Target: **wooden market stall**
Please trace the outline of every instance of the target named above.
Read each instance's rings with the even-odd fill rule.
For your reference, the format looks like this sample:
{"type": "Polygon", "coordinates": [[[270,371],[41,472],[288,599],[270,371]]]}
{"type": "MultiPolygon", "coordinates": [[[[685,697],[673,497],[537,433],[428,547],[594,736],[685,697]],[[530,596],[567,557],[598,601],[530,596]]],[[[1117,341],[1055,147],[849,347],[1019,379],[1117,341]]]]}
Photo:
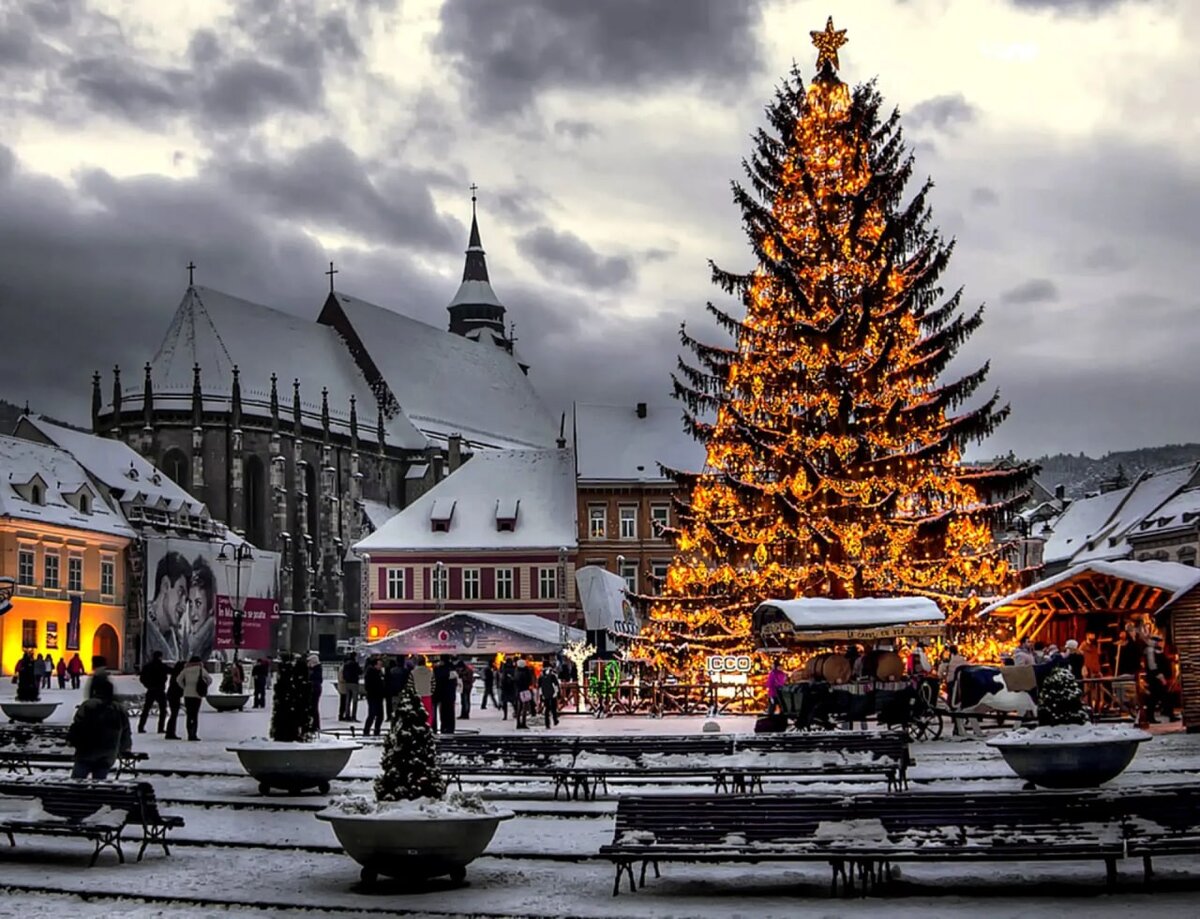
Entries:
{"type": "Polygon", "coordinates": [[[1013,620],[1016,640],[1026,638],[1063,647],[1069,638],[1082,642],[1088,634],[1095,635],[1102,650],[1108,678],[1113,639],[1125,622],[1132,621],[1152,632],[1160,629],[1178,655],[1183,718],[1188,730],[1200,730],[1200,569],[1173,562],[1120,560],[1088,562],[1029,586],[984,608],[978,615],[983,618],[998,617],[1013,620]]]}

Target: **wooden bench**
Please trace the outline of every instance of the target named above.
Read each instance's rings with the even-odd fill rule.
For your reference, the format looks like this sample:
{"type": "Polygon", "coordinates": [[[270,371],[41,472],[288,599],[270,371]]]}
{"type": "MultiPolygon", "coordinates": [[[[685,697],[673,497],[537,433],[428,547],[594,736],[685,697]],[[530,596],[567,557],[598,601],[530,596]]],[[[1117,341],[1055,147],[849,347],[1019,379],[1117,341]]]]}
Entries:
{"type": "MultiPolygon", "coordinates": [[[[24,770],[26,774],[32,774],[34,765],[59,765],[74,763],[74,752],[67,740],[68,725],[2,725],[0,729],[0,764],[9,774],[24,770]]],[[[148,753],[131,751],[118,757],[115,764],[114,778],[119,778],[125,771],[136,777],[139,764],[148,759],[148,753]]]]}
{"type": "Polygon", "coordinates": [[[916,795],[840,796],[759,795],[755,796],[629,796],[619,800],[613,842],[599,851],[616,866],[613,896],[619,893],[623,875],[632,891],[644,884],[647,866],[658,876],[661,861],[715,863],[826,862],[832,870],[831,894],[853,892],[857,878],[864,895],[875,881],[889,877],[891,864],[897,861],[1091,859],[1104,860],[1109,885],[1115,882],[1116,860],[1125,854],[1120,821],[1112,816],[1092,814],[1074,794],[1040,795],[1028,801],[1013,793],[957,797],[962,810],[952,810],[933,793],[916,795]],[[641,862],[641,878],[635,883],[632,867],[641,862]]]}
{"type": "Polygon", "coordinates": [[[160,845],[166,855],[170,854],[166,837],[168,830],[184,826],[182,817],[160,814],[152,785],[145,782],[99,782],[70,780],[53,782],[12,779],[0,782],[0,795],[40,800],[42,813],[35,815],[0,815],[0,829],[15,847],[14,833],[49,836],[80,837],[92,840],[95,846],[89,865],[94,866],[101,852],[110,848],[116,852],[120,864],[126,861],[121,846],[121,833],[130,824],[142,827],[142,839],[137,858],[141,860],[147,847],[152,844],[160,845]],[[107,807],[111,812],[96,820],[97,813],[107,807]]]}
{"type": "Polygon", "coordinates": [[[1153,858],[1177,855],[1200,855],[1200,786],[1187,786],[1147,787],[1117,799],[1123,813],[1127,856],[1134,858],[1142,857],[1145,883],[1149,887],[1154,879],[1153,858]]]}

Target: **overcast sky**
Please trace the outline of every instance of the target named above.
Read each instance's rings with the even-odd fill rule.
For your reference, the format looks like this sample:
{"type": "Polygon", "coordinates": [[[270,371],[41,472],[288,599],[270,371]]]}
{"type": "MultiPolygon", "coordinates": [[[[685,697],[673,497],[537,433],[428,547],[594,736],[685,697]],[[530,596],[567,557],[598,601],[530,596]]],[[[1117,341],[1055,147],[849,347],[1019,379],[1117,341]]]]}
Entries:
{"type": "Polygon", "coordinates": [[[1192,0],[610,0],[229,0],[3,0],[0,23],[0,396],[86,424],[92,371],[119,363],[133,376],[156,349],[186,286],[185,264],[195,259],[198,283],[314,317],[327,290],[326,263],[337,261],[339,289],[440,325],[462,269],[472,180],[479,184],[481,229],[493,281],[546,401],[666,401],[680,321],[720,342],[702,307],[712,297],[706,260],[744,271],[750,258],[728,188],[774,86],[794,58],[808,77],[815,61],[808,34],[832,11],[850,39],[839,55],[845,80],[872,79],[900,111],[919,174],[934,177],[934,222],[959,241],[947,282],[966,285],[966,304],[987,302],[987,319],[956,365],[961,372],[986,359],[1014,415],[978,453],[1090,451],[1200,439],[1200,321],[1200,119],[1194,99],[1200,4],[1192,0]]]}

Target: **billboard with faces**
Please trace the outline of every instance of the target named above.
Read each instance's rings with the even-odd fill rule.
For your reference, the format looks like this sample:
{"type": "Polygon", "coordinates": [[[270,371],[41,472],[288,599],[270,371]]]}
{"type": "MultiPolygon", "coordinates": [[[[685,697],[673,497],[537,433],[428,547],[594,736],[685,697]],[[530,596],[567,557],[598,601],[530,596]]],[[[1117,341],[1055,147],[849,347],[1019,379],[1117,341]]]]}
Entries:
{"type": "Polygon", "coordinates": [[[239,570],[219,559],[223,543],[198,540],[164,538],[146,540],[146,612],[143,660],[150,660],[155,651],[161,651],[166,661],[188,660],[194,655],[205,661],[216,651],[232,647],[233,597],[238,590],[246,596],[242,649],[249,651],[270,651],[278,628],[278,554],[255,549],[253,559],[242,564],[239,570]]]}

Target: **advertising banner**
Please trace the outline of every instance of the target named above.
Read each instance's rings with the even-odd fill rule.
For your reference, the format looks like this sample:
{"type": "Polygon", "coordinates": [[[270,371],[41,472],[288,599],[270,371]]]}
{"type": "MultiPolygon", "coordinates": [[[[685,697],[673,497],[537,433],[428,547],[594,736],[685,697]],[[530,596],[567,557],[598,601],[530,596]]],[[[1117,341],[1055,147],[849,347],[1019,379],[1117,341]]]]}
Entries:
{"type": "Polygon", "coordinates": [[[81,608],[82,600],[78,594],[70,596],[65,649],[69,651],[80,651],[81,620],[81,608]]]}
{"type": "Polygon", "coordinates": [[[636,611],[627,594],[627,587],[625,579],[595,564],[579,568],[575,574],[580,601],[583,608],[587,630],[600,630],[628,637],[636,636],[640,633],[641,623],[636,611]]]}
{"type": "Polygon", "coordinates": [[[45,622],[45,647],[49,650],[58,650],[58,623],[53,621],[45,622]]]}
{"type": "MultiPolygon", "coordinates": [[[[255,549],[253,557],[239,567],[219,560],[224,543],[187,539],[164,538],[146,540],[146,584],[147,600],[143,660],[149,660],[155,651],[161,651],[166,661],[187,660],[194,655],[205,661],[216,651],[232,648],[232,608],[227,600],[239,591],[246,596],[243,647],[249,650],[268,650],[272,648],[278,622],[278,554],[255,549]],[[227,606],[223,634],[228,636],[227,643],[218,644],[219,601],[224,598],[227,606]],[[250,609],[256,614],[251,625],[250,609]]],[[[233,556],[232,548],[226,548],[226,555],[233,556]]]]}
{"type": "Polygon", "coordinates": [[[234,613],[231,598],[220,594],[217,598],[217,611],[215,641],[214,646],[217,650],[233,650],[237,648],[247,651],[272,651],[273,638],[280,617],[279,602],[270,598],[247,598],[244,605],[243,632],[241,645],[235,645],[233,631],[234,613]]]}

